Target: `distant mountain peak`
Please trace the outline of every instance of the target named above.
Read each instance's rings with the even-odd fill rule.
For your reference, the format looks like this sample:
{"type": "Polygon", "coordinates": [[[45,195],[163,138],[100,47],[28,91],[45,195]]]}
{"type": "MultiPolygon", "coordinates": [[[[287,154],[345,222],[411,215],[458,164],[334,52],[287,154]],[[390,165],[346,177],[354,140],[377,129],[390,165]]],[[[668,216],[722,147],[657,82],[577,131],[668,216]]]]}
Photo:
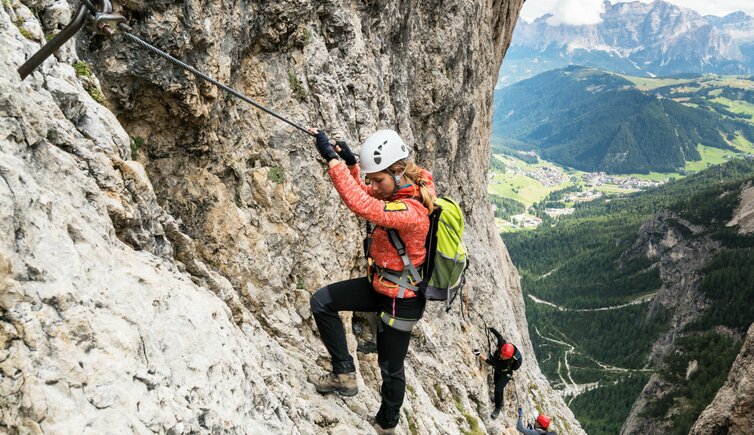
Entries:
{"type": "Polygon", "coordinates": [[[589,65],[622,73],[649,77],[688,73],[703,73],[740,74],[754,72],[754,18],[743,12],[734,12],[724,17],[704,16],[693,10],[660,0],[651,3],[631,2],[613,4],[605,0],[601,23],[586,25],[551,24],[553,15],[544,15],[530,23],[519,21],[515,30],[511,46],[500,73],[500,85],[505,85],[549,69],[555,69],[574,63],[589,65]]]}

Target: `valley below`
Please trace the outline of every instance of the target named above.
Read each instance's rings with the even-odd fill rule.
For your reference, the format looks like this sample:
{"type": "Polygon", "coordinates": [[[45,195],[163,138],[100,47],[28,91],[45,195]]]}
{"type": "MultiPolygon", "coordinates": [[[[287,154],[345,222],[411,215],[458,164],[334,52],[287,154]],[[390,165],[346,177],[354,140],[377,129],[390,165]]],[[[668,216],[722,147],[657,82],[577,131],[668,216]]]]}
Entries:
{"type": "MultiPolygon", "coordinates": [[[[688,110],[694,120],[706,119],[708,131],[695,124],[693,154],[673,170],[625,172],[571,167],[556,157],[585,151],[575,135],[564,133],[574,151],[550,141],[558,155],[539,145],[540,130],[523,128],[506,136],[494,136],[488,185],[497,227],[520,274],[532,341],[540,368],[590,434],[634,434],[662,431],[685,434],[724,381],[754,313],[742,315],[745,320],[732,323],[726,316],[743,309],[731,300],[754,296],[754,276],[748,272],[754,239],[746,234],[738,235],[733,216],[744,205],[745,191],[754,181],[754,86],[752,77],[707,75],[687,78],[641,78],[618,75],[621,85],[656,108],[669,107],[665,99],[688,110]],[[724,271],[744,274],[734,281],[719,277],[724,271]],[[715,342],[714,351],[698,348],[707,339],[715,342]]],[[[558,138],[557,127],[568,123],[569,110],[550,110],[546,114],[533,112],[534,120],[517,115],[533,126],[546,122],[549,137],[558,138]]],[[[610,73],[570,67],[560,73],[584,80],[611,81],[610,73]]],[[[580,92],[591,92],[596,112],[606,109],[598,106],[600,90],[579,81],[580,92]]],[[[509,110],[496,103],[508,117],[520,109],[509,110]]],[[[552,107],[564,107],[555,100],[552,107]]]]}

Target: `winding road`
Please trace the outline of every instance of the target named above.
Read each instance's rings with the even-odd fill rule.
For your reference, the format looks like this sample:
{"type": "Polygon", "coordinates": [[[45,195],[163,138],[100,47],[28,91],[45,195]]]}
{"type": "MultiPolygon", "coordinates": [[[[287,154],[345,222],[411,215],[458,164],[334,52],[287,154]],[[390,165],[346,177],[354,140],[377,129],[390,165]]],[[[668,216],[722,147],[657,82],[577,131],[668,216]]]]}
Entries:
{"type": "MultiPolygon", "coordinates": [[[[593,382],[581,384],[574,381],[571,374],[571,368],[568,361],[569,355],[571,353],[580,355],[589,359],[606,371],[617,373],[652,371],[647,369],[630,369],[613,366],[603,363],[590,356],[576,350],[575,346],[571,344],[553,337],[547,337],[541,334],[535,325],[535,333],[544,340],[563,346],[565,349],[563,361],[566,371],[566,377],[564,378],[561,372],[561,360],[558,361],[557,373],[563,385],[563,390],[558,390],[563,398],[570,397],[568,403],[569,407],[574,398],[582,393],[601,387],[600,382],[593,382]]],[[[614,381],[609,384],[614,384],[618,382],[614,381]]]]}
{"type": "Polygon", "coordinates": [[[596,308],[587,308],[581,309],[564,307],[538,298],[529,293],[527,296],[536,303],[553,307],[560,311],[569,312],[591,312],[606,311],[624,308],[630,306],[646,303],[654,299],[657,293],[657,291],[649,294],[641,296],[627,303],[619,305],[596,308]]]}

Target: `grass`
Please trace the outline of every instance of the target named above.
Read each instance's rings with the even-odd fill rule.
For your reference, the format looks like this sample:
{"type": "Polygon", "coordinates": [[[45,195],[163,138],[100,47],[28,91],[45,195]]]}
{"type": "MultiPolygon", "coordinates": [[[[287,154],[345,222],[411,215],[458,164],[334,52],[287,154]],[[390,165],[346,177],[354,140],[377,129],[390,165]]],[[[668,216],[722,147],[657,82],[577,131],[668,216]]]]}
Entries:
{"type": "Polygon", "coordinates": [[[285,170],[281,167],[274,166],[270,168],[267,174],[267,178],[274,183],[279,184],[283,183],[286,179],[285,170]]]}
{"type": "Polygon", "coordinates": [[[442,390],[439,384],[435,384],[433,387],[437,397],[439,398],[442,397],[442,390]]]}
{"type": "Polygon", "coordinates": [[[301,99],[306,99],[308,95],[306,91],[303,87],[300,81],[296,75],[293,71],[288,71],[289,80],[289,84],[292,92],[301,99]]]}
{"type": "Polygon", "coordinates": [[[623,75],[617,74],[620,76],[634,83],[637,88],[645,91],[654,89],[665,86],[676,85],[693,82],[696,80],[694,79],[683,79],[661,78],[646,78],[623,75]]]}
{"type": "MultiPolygon", "coordinates": [[[[754,89],[754,82],[748,79],[748,76],[721,76],[711,75],[702,77],[678,79],[670,78],[648,78],[631,76],[618,74],[619,76],[628,80],[635,84],[638,89],[646,91],[661,87],[675,85],[680,92],[697,90],[701,87],[711,87],[726,86],[745,89],[754,89]],[[688,87],[677,85],[689,84],[688,87]]],[[[715,90],[711,92],[712,97],[718,95],[721,91],[715,90]]]]}
{"type": "Polygon", "coordinates": [[[144,144],[145,142],[144,138],[140,137],[136,136],[138,137],[131,138],[130,149],[131,147],[131,156],[132,160],[135,160],[139,150],[144,144]]]}
{"type": "Polygon", "coordinates": [[[620,186],[611,184],[604,184],[600,186],[595,186],[594,189],[596,191],[602,192],[606,194],[614,194],[629,193],[637,191],[636,189],[629,189],[621,188],[620,186]]]}
{"type": "Polygon", "coordinates": [[[459,397],[454,396],[454,403],[456,408],[463,416],[466,420],[469,425],[470,429],[466,430],[462,429],[461,432],[465,435],[481,435],[485,433],[480,429],[478,421],[476,417],[465,411],[462,403],[459,397]]]}
{"type": "Polygon", "coordinates": [[[407,412],[409,411],[404,410],[404,412],[409,427],[409,431],[410,431],[412,435],[418,435],[419,433],[417,425],[415,420],[412,415],[407,412]]]}
{"type": "Polygon", "coordinates": [[[715,89],[708,94],[711,96],[715,96],[715,97],[720,95],[723,91],[723,89],[715,89]]]}
{"type": "Polygon", "coordinates": [[[101,91],[97,86],[92,84],[85,87],[85,89],[94,100],[100,104],[104,105],[105,103],[105,98],[101,91]]]}
{"type": "Polygon", "coordinates": [[[93,73],[92,73],[91,69],[87,63],[79,60],[72,65],[75,71],[77,76],[84,77],[92,77],[93,73]]]}
{"type": "Polygon", "coordinates": [[[493,182],[499,182],[500,184],[493,184],[489,185],[488,192],[496,194],[508,198],[514,199],[529,206],[546,196],[547,192],[543,184],[538,181],[526,176],[518,174],[509,174],[497,174],[493,176],[493,182]]]}
{"type": "Polygon", "coordinates": [[[23,37],[30,40],[33,40],[33,36],[30,31],[27,30],[24,26],[24,20],[20,19],[14,22],[14,23],[23,37]]]}
{"type": "Polygon", "coordinates": [[[731,145],[743,153],[754,154],[754,145],[739,133],[733,141],[728,141],[731,145]]]}
{"type": "Polygon", "coordinates": [[[672,179],[678,179],[683,177],[683,175],[678,173],[663,173],[651,172],[648,174],[630,174],[630,176],[638,179],[650,181],[663,181],[669,178],[672,179]]]}
{"type": "Polygon", "coordinates": [[[711,166],[720,164],[725,162],[732,158],[736,157],[736,154],[728,150],[724,150],[699,144],[697,149],[701,157],[701,161],[690,161],[686,163],[685,170],[691,172],[698,172],[711,166]]]}
{"type": "Polygon", "coordinates": [[[739,88],[746,89],[754,89],[754,82],[748,79],[748,74],[743,76],[718,76],[708,81],[711,86],[726,86],[739,88]]]}
{"type": "Polygon", "coordinates": [[[749,103],[745,101],[737,100],[732,100],[721,97],[710,100],[714,103],[718,103],[725,106],[731,111],[735,113],[750,115],[754,115],[754,104],[749,103]]]}

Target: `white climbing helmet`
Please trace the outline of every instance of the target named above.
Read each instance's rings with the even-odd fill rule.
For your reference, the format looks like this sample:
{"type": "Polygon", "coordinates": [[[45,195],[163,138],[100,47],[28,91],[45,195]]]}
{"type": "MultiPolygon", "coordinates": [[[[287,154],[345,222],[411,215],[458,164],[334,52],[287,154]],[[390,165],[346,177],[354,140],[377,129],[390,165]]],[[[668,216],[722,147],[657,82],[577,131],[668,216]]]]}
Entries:
{"type": "Polygon", "coordinates": [[[379,130],[369,136],[361,146],[360,153],[360,167],[362,172],[367,174],[379,172],[386,169],[396,162],[409,156],[409,149],[398,133],[392,130],[379,130]]]}

